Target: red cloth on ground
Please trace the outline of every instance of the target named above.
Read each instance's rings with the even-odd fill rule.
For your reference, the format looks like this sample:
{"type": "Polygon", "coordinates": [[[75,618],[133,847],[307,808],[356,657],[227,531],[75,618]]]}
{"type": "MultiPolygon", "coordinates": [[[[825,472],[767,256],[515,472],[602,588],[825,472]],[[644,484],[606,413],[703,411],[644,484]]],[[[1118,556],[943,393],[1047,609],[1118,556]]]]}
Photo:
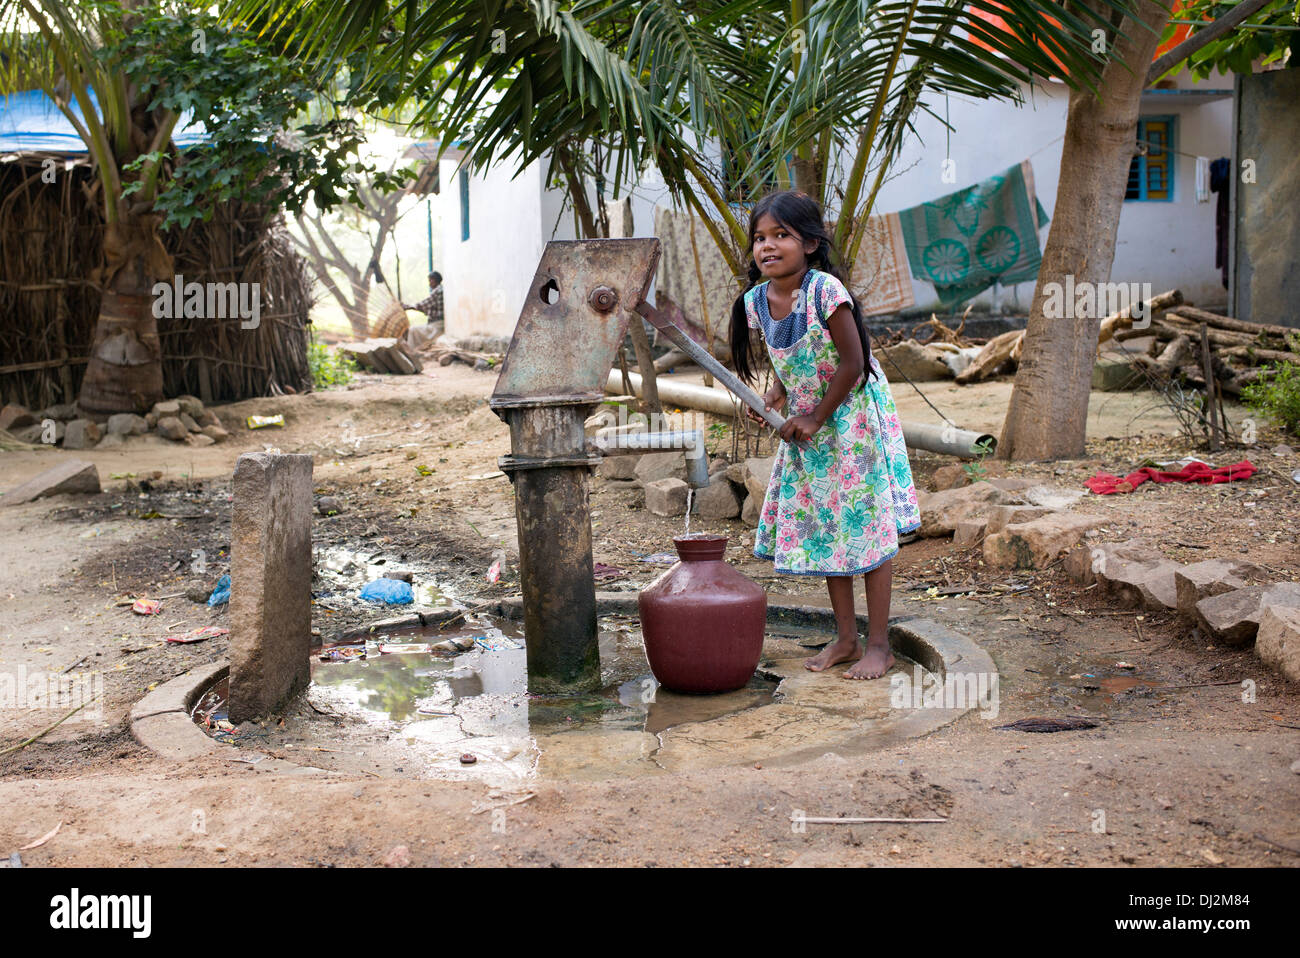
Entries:
{"type": "Polygon", "coordinates": [[[1202,484],[1211,484],[1246,479],[1253,475],[1257,470],[1247,459],[1236,464],[1212,469],[1203,463],[1193,462],[1180,471],[1162,471],[1149,467],[1143,467],[1121,479],[1113,474],[1101,472],[1083,483],[1096,494],[1110,494],[1120,492],[1129,492],[1148,480],[1158,483],[1179,482],[1192,482],[1202,484]]]}

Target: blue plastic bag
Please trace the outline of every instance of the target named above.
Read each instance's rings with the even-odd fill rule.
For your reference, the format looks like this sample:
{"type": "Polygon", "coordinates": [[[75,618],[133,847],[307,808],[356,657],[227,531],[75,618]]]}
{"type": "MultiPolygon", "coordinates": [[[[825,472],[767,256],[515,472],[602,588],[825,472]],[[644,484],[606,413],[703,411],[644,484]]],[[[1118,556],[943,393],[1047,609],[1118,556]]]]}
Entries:
{"type": "Polygon", "coordinates": [[[391,605],[412,604],[414,599],[412,587],[409,583],[398,579],[386,578],[381,578],[370,582],[362,588],[360,596],[363,600],[374,602],[380,602],[391,605]]]}
{"type": "Polygon", "coordinates": [[[231,589],[231,579],[228,574],[222,576],[211,594],[207,603],[211,608],[228,602],[230,597],[231,589]]]}

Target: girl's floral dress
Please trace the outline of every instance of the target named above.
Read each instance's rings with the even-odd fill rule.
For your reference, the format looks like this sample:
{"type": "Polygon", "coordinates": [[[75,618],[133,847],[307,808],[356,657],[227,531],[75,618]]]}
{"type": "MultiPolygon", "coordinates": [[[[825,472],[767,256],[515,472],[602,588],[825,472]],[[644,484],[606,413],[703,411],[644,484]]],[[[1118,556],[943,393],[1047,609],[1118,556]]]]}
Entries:
{"type": "MultiPolygon", "coordinates": [[[[848,397],[807,443],[780,443],[759,520],[754,551],[757,557],[774,560],[778,573],[852,576],[870,571],[897,553],[899,536],[920,527],[920,513],[899,417],[888,383],[873,355],[869,360],[876,376],[859,378],[848,397]]],[[[842,282],[826,272],[808,269],[791,315],[777,322],[770,317],[766,281],[746,292],[744,300],[749,326],[762,331],[774,369],[788,394],[784,416],[812,415],[839,366],[839,354],[826,323],[838,306],[851,300],[842,282]]]]}

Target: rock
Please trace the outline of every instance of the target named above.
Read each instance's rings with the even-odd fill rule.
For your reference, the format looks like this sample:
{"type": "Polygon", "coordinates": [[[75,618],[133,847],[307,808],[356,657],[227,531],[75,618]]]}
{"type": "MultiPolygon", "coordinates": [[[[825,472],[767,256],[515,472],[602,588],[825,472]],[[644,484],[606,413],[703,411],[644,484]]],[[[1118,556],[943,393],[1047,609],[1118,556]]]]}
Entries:
{"type": "Polygon", "coordinates": [[[1138,607],[1159,611],[1176,607],[1174,575],[1182,567],[1179,563],[1165,558],[1150,540],[1134,539],[1118,543],[1082,544],[1078,555],[1073,551],[1066,561],[1066,571],[1074,580],[1088,584],[1098,582],[1099,594],[1112,597],[1120,607],[1138,607]]]}
{"type": "Polygon", "coordinates": [[[1231,645],[1246,644],[1256,637],[1262,608],[1269,606],[1300,608],[1300,583],[1283,582],[1271,585],[1250,586],[1202,599],[1195,606],[1196,620],[1203,630],[1217,641],[1231,645]]]}
{"type": "Polygon", "coordinates": [[[109,416],[106,428],[109,434],[126,435],[142,435],[148,431],[148,425],[145,418],[132,413],[122,413],[109,416]]]}
{"type": "Polygon", "coordinates": [[[182,411],[178,418],[189,433],[197,433],[202,430],[195,419],[182,411]]]}
{"type": "Polygon", "coordinates": [[[42,443],[44,432],[44,427],[39,423],[35,424],[13,429],[12,433],[15,437],[24,442],[34,444],[38,444],[42,443]]]}
{"type": "Polygon", "coordinates": [[[989,565],[1001,568],[1044,568],[1076,544],[1087,530],[1101,526],[1107,521],[1104,516],[1078,513],[1054,513],[1028,522],[1008,524],[1002,531],[986,536],[984,543],[984,559],[989,565]]]}
{"type": "Polygon", "coordinates": [[[751,527],[756,527],[758,526],[763,499],[750,495],[745,498],[742,506],[741,519],[744,523],[751,527]]]}
{"type": "Polygon", "coordinates": [[[1025,502],[1055,511],[1065,511],[1074,507],[1087,492],[1068,489],[1061,489],[1037,483],[1027,488],[1018,488],[1015,493],[1025,502]]]}
{"type": "Polygon", "coordinates": [[[598,469],[599,475],[605,479],[618,480],[636,480],[636,469],[639,459],[633,455],[603,456],[598,469]]]}
{"type": "Polygon", "coordinates": [[[952,379],[954,375],[944,359],[941,351],[927,347],[909,339],[895,345],[876,349],[875,353],[887,377],[902,375],[915,382],[934,381],[952,379]]]}
{"type": "Polygon", "coordinates": [[[953,548],[957,550],[962,551],[976,547],[981,543],[986,533],[987,520],[983,518],[961,520],[957,525],[954,531],[953,542],[953,548]]]}
{"type": "Polygon", "coordinates": [[[66,436],[66,423],[46,416],[42,421],[42,442],[49,444],[60,444],[66,436]],[[52,437],[47,435],[46,430],[49,423],[53,423],[53,433],[52,437]]]}
{"type": "Polygon", "coordinates": [[[992,507],[986,515],[987,525],[985,533],[990,534],[1002,531],[1007,526],[1011,524],[1029,522],[1050,514],[1054,511],[1040,506],[1024,505],[1002,505],[992,507]]]}
{"type": "Polygon", "coordinates": [[[932,482],[935,491],[944,491],[964,486],[973,481],[988,481],[1006,491],[1013,491],[1034,486],[1036,483],[1023,479],[1003,479],[1006,466],[1003,462],[985,462],[977,464],[970,462],[959,462],[941,467],[933,473],[932,482]],[[1004,482],[1010,483],[1005,486],[1000,484],[1004,482]]]}
{"type": "Polygon", "coordinates": [[[723,456],[715,456],[710,459],[708,470],[711,476],[718,471],[725,471],[730,465],[729,461],[723,456]]]}
{"type": "Polygon", "coordinates": [[[1284,457],[1293,455],[1293,451],[1292,447],[1286,444],[1278,444],[1271,449],[1272,455],[1280,457],[1284,457]]]}
{"type": "Polygon", "coordinates": [[[164,416],[159,418],[157,426],[157,431],[159,435],[166,439],[174,441],[183,441],[190,432],[177,416],[164,416]]]}
{"type": "Polygon", "coordinates": [[[155,403],[151,410],[153,415],[160,420],[166,417],[177,417],[181,411],[179,402],[176,400],[167,400],[155,403]]]}
{"type": "Polygon", "coordinates": [[[180,412],[196,419],[204,413],[204,407],[202,401],[196,397],[189,395],[178,396],[175,401],[178,405],[180,412]]]}
{"type": "Polygon", "coordinates": [[[342,499],[336,496],[327,495],[320,497],[317,501],[317,511],[322,515],[338,514],[346,510],[342,499]]]}
{"type": "Polygon", "coordinates": [[[1017,493],[1026,490],[1039,487],[1041,483],[1028,479],[1017,477],[996,476],[985,480],[991,485],[1005,492],[1017,493]]]}
{"type": "Polygon", "coordinates": [[[986,516],[995,505],[1023,505],[1023,500],[1015,494],[1004,491],[984,480],[964,487],[928,494],[918,490],[918,502],[920,507],[922,524],[919,532],[924,537],[939,537],[953,533],[959,521],[986,516]]]}
{"type": "Polygon", "coordinates": [[[1256,652],[1262,662],[1280,672],[1293,682],[1300,682],[1300,608],[1266,605],[1261,609],[1255,647],[1256,652]]]}
{"type": "Polygon", "coordinates": [[[1138,607],[1155,611],[1174,609],[1177,605],[1174,577],[1181,564],[1173,560],[1162,559],[1153,563],[1137,563],[1123,562],[1108,564],[1106,574],[1098,574],[1101,592],[1116,598],[1119,604],[1128,607],[1138,607]]]}
{"type": "Polygon", "coordinates": [[[1082,543],[1070,551],[1064,564],[1066,572],[1077,582],[1090,585],[1097,580],[1098,574],[1104,571],[1112,561],[1119,561],[1149,564],[1162,561],[1164,557],[1151,541],[1144,539],[1134,539],[1118,543],[1082,543]]]}
{"type": "Polygon", "coordinates": [[[760,509],[766,495],[775,461],[775,456],[764,458],[750,458],[745,460],[744,465],[743,483],[749,496],[756,499],[760,509]]]}
{"type": "Polygon", "coordinates": [[[209,409],[204,409],[201,415],[194,417],[201,427],[208,427],[210,426],[221,427],[222,423],[216,413],[209,409]]]}
{"type": "Polygon", "coordinates": [[[39,498],[60,494],[99,493],[101,488],[95,464],[81,460],[70,459],[46,470],[24,483],[8,491],[0,501],[5,505],[29,502],[39,498]]]}
{"type": "Polygon", "coordinates": [[[200,447],[207,446],[215,444],[215,439],[200,432],[187,435],[185,440],[187,444],[200,447]]]}
{"type": "Polygon", "coordinates": [[[99,426],[94,421],[83,419],[76,419],[67,424],[63,442],[63,449],[77,450],[89,448],[99,441],[101,434],[99,426]]]}
{"type": "Polygon", "coordinates": [[[670,476],[645,483],[646,500],[645,507],[652,514],[669,517],[681,516],[685,514],[688,485],[681,479],[670,476]]]}
{"type": "Polygon", "coordinates": [[[708,487],[696,491],[694,498],[695,513],[702,518],[711,519],[729,519],[737,517],[741,511],[741,502],[732,485],[726,478],[724,470],[719,472],[708,487]]]}
{"type": "Polygon", "coordinates": [[[1144,385],[1145,377],[1134,369],[1130,360],[1107,357],[1102,357],[1095,362],[1092,373],[1091,384],[1093,390],[1106,392],[1132,390],[1144,385]]]}
{"type": "Polygon", "coordinates": [[[731,464],[727,467],[727,476],[728,480],[743,488],[745,485],[745,464],[743,461],[731,464]]]}
{"type": "Polygon", "coordinates": [[[1253,564],[1245,561],[1219,559],[1215,558],[1185,565],[1175,572],[1176,606],[1180,615],[1188,619],[1196,619],[1196,605],[1203,599],[1243,588],[1263,578],[1263,571],[1253,564]]]}
{"type": "Polygon", "coordinates": [[[201,429],[202,434],[210,438],[216,443],[222,442],[229,438],[229,434],[224,428],[219,425],[204,425],[201,429]]]}
{"type": "Polygon", "coordinates": [[[110,433],[103,436],[95,448],[100,449],[114,449],[119,448],[125,445],[126,439],[122,434],[110,433]]]}
{"type": "Polygon", "coordinates": [[[687,474],[684,453],[679,451],[671,452],[649,453],[641,456],[635,461],[634,474],[637,482],[642,486],[666,478],[676,478],[684,481],[687,474]]]}
{"type": "Polygon", "coordinates": [[[43,419],[48,418],[54,419],[60,421],[68,421],[77,418],[77,412],[75,404],[69,403],[51,405],[40,412],[39,418],[43,419]]]}
{"type": "Polygon", "coordinates": [[[0,408],[0,430],[14,432],[20,428],[38,424],[38,418],[25,407],[20,405],[11,403],[0,408]]]}
{"type": "Polygon", "coordinates": [[[190,601],[196,603],[206,603],[213,590],[211,586],[205,583],[199,582],[186,587],[184,595],[190,601]]]}
{"type": "Polygon", "coordinates": [[[934,472],[931,482],[934,491],[938,492],[960,487],[968,484],[969,477],[962,463],[956,463],[941,467],[934,472]]]}
{"type": "Polygon", "coordinates": [[[151,411],[144,416],[148,430],[152,430],[157,426],[158,415],[151,411]]]}

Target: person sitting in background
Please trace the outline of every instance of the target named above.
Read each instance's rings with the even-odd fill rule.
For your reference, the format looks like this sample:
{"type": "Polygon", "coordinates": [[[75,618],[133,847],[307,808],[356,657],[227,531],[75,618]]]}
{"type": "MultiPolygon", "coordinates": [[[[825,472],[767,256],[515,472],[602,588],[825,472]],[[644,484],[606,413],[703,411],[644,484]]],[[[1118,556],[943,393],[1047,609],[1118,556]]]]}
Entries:
{"type": "Polygon", "coordinates": [[[442,278],[440,272],[434,271],[429,274],[428,279],[430,287],[430,295],[413,305],[403,304],[405,309],[411,309],[423,312],[427,315],[429,324],[440,323],[444,322],[444,307],[443,292],[441,286],[442,278]]]}

